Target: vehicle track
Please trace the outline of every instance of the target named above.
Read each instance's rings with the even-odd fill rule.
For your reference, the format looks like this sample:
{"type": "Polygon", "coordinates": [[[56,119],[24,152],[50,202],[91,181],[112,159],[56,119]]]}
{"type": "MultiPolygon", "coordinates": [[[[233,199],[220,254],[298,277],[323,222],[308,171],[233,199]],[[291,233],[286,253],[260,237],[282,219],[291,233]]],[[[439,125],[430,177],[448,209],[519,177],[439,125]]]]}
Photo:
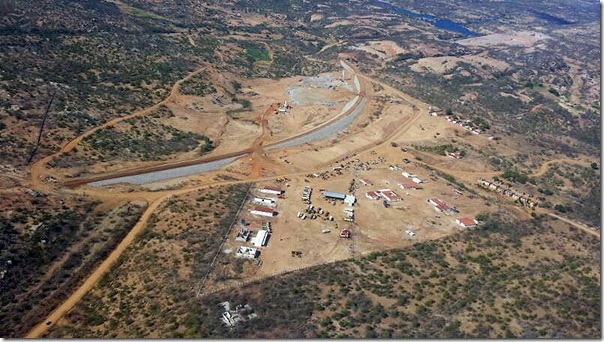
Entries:
{"type": "MultiPolygon", "coordinates": [[[[316,169],[282,174],[266,177],[260,177],[260,171],[245,179],[233,181],[215,181],[189,188],[150,193],[148,192],[116,193],[100,189],[83,189],[79,191],[71,190],[72,192],[86,194],[103,200],[146,199],[149,204],[139,220],[126,236],[110,254],[65,301],[49,314],[46,319],[30,330],[26,336],[28,338],[37,338],[43,335],[80,301],[86,293],[92,289],[97,282],[110,268],[147,224],[152,213],[166,200],[174,196],[180,195],[214,186],[222,186],[252,182],[266,181],[286,177],[305,175],[311,172],[319,172],[322,170],[316,169]]],[[[42,159],[32,165],[30,179],[31,183],[44,188],[45,186],[39,177],[43,173],[45,164],[53,158],[72,149],[85,137],[95,132],[103,126],[99,126],[72,140],[58,152],[42,159]]],[[[421,111],[417,110],[411,119],[385,138],[376,143],[367,145],[356,150],[348,155],[360,154],[395,139],[408,130],[421,115],[421,111]]],[[[178,90],[179,85],[202,70],[197,69],[173,85],[170,96],[155,105],[134,113],[126,117],[115,119],[105,124],[104,127],[135,116],[144,115],[157,108],[162,104],[167,103],[178,90]]],[[[599,238],[598,233],[573,221],[545,211],[549,215],[561,219],[599,238]]],[[[544,174],[552,163],[563,161],[567,159],[556,159],[543,164],[541,168],[535,175],[544,174]]],[[[406,99],[410,99],[406,94],[395,90],[406,99]]],[[[366,78],[373,82],[386,86],[381,82],[366,78]]],[[[411,99],[412,104],[418,103],[416,99],[411,99]]],[[[364,82],[365,76],[359,78],[364,82]]],[[[323,164],[329,165],[332,161],[323,164]]],[[[250,147],[249,152],[254,150],[250,147]]],[[[573,162],[577,160],[568,159],[573,162]]],[[[326,171],[331,169],[325,167],[326,171]]]]}
{"type": "MultiPolygon", "coordinates": [[[[252,146],[241,150],[211,157],[202,157],[190,160],[175,162],[171,162],[129,169],[86,178],[71,180],[63,183],[65,187],[74,188],[89,183],[117,178],[173,169],[182,167],[207,163],[234,157],[241,157],[257,151],[256,141],[252,146]]],[[[353,106],[347,110],[335,116],[315,127],[290,137],[268,143],[263,142],[262,146],[267,148],[273,146],[285,143],[306,136],[348,116],[355,111],[362,102],[363,97],[366,97],[366,84],[362,75],[359,79],[361,91],[358,93],[359,97],[353,106]]],[[[357,75],[361,75],[357,69],[347,64],[357,75]]],[[[50,159],[54,158],[53,154],[50,159]]]]}
{"type": "Polygon", "coordinates": [[[47,156],[33,163],[30,168],[30,184],[34,185],[39,188],[47,188],[39,177],[46,172],[47,172],[45,167],[48,162],[64,153],[70,152],[85,138],[104,128],[113,126],[120,122],[132,118],[146,115],[156,110],[162,105],[169,103],[180,95],[179,89],[181,84],[203,71],[203,67],[198,67],[181,79],[175,82],[170,91],[169,95],[161,101],[151,106],[122,117],[115,118],[105,123],[95,127],[74,138],[60,148],[58,152],[47,156]]]}

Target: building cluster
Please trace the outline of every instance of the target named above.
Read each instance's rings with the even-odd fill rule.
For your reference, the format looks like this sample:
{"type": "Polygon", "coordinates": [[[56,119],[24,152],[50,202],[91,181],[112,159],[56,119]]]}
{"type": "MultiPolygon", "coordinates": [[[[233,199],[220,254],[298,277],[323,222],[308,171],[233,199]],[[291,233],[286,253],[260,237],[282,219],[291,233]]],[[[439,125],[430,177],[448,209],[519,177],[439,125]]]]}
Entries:
{"type": "Polygon", "coordinates": [[[289,112],[292,107],[290,104],[288,104],[287,100],[284,100],[284,102],[279,104],[279,106],[276,112],[278,114],[289,114],[289,112]]]}
{"type": "Polygon", "coordinates": [[[443,110],[441,108],[434,106],[429,106],[428,111],[429,115],[434,116],[441,116],[445,114],[443,110]]]}
{"type": "Polygon", "coordinates": [[[324,198],[330,201],[335,205],[335,201],[342,201],[348,206],[343,209],[344,213],[344,220],[350,222],[354,222],[354,210],[353,206],[356,202],[356,197],[353,195],[349,195],[341,193],[330,191],[325,190],[321,190],[321,194],[325,197],[324,198]]]}
{"type": "Polygon", "coordinates": [[[446,156],[456,159],[460,159],[462,156],[461,151],[457,149],[453,152],[445,151],[446,156]]]}
{"type": "MultiPolygon", "coordinates": [[[[266,246],[272,230],[271,222],[267,221],[262,222],[260,230],[253,236],[245,219],[241,219],[240,228],[235,237],[235,241],[245,243],[250,242],[253,247],[245,246],[239,246],[235,254],[236,258],[247,259],[256,259],[259,254],[258,248],[266,246]]],[[[263,195],[254,196],[251,201],[255,206],[249,212],[251,215],[271,218],[277,215],[276,206],[277,208],[277,198],[265,197],[267,195],[276,195],[282,199],[285,191],[277,187],[266,186],[257,190],[263,195]]]]}
{"type": "Polygon", "coordinates": [[[224,310],[221,315],[221,319],[224,324],[228,327],[232,327],[240,322],[253,319],[258,316],[248,304],[242,305],[237,305],[234,310],[231,308],[230,303],[227,301],[220,303],[224,310]]]}
{"type": "Polygon", "coordinates": [[[533,208],[537,206],[540,203],[531,196],[533,195],[528,195],[525,193],[520,194],[517,192],[508,184],[507,185],[500,181],[488,181],[482,178],[478,180],[478,185],[486,189],[497,192],[516,201],[521,204],[528,207],[533,208]]]}
{"type": "MultiPolygon", "coordinates": [[[[394,190],[390,189],[378,189],[380,190],[370,191],[366,192],[365,197],[371,200],[375,200],[384,199],[384,206],[388,207],[387,202],[397,202],[401,200],[401,196],[397,194],[394,190]]],[[[409,179],[411,182],[405,182],[397,184],[401,189],[406,190],[419,190],[423,188],[421,184],[425,182],[419,178],[415,175],[405,171],[400,172],[404,177],[409,179]]],[[[397,165],[390,165],[389,168],[392,171],[399,171],[402,169],[397,165]]],[[[367,180],[362,180],[362,183],[367,184],[374,184],[367,180]]]]}
{"type": "Polygon", "coordinates": [[[483,129],[481,129],[479,125],[476,121],[467,119],[465,120],[458,119],[451,115],[450,115],[446,117],[447,121],[458,125],[476,135],[481,135],[479,134],[483,133],[483,129]]]}
{"type": "Polygon", "coordinates": [[[413,183],[420,184],[424,182],[424,181],[417,177],[416,175],[408,173],[409,172],[403,171],[401,173],[403,177],[410,179],[413,183]]]}
{"type": "Polygon", "coordinates": [[[348,162],[336,165],[331,168],[333,170],[316,173],[309,174],[307,177],[319,178],[323,180],[327,180],[333,177],[341,175],[352,168],[356,171],[366,171],[371,170],[373,166],[378,165],[386,161],[384,157],[380,156],[376,159],[367,161],[362,161],[357,158],[353,160],[349,160],[348,162]]]}
{"type": "MultiPolygon", "coordinates": [[[[252,199],[252,202],[257,205],[254,209],[250,210],[250,214],[258,216],[273,217],[277,215],[277,211],[275,210],[276,204],[276,199],[272,198],[262,197],[257,196],[252,199]]],[[[266,187],[259,189],[259,192],[266,194],[276,195],[280,198],[283,198],[284,190],[277,187],[266,186],[266,187]]]]}

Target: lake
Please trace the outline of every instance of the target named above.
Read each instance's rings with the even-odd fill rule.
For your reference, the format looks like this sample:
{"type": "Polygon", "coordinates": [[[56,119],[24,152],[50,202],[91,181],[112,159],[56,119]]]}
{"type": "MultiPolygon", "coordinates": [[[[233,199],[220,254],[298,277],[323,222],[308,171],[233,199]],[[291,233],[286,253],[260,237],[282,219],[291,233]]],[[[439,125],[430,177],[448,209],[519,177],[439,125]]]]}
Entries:
{"type": "Polygon", "coordinates": [[[405,9],[399,6],[394,5],[380,0],[376,0],[373,2],[382,5],[390,9],[399,14],[402,14],[409,17],[426,21],[430,23],[437,28],[462,34],[466,37],[476,37],[484,35],[473,31],[472,31],[462,24],[453,21],[448,19],[437,18],[434,16],[427,14],[416,13],[405,9]]]}

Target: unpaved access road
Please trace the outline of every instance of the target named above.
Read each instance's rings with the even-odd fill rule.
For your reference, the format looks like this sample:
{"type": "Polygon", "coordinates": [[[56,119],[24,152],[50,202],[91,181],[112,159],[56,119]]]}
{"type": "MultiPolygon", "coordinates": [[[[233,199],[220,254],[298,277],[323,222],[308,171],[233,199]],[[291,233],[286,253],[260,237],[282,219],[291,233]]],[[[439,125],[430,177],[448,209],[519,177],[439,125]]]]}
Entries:
{"type": "MultiPolygon", "coordinates": [[[[81,300],[85,294],[93,288],[96,283],[110,268],[147,224],[152,213],[167,199],[179,195],[213,186],[223,186],[251,182],[266,181],[284,177],[290,177],[306,175],[310,172],[321,172],[318,168],[311,171],[307,170],[293,173],[285,173],[268,177],[258,177],[259,171],[246,179],[234,181],[216,181],[190,188],[151,193],[113,193],[99,189],[82,189],[81,192],[102,199],[123,198],[139,199],[146,197],[149,205],[139,220],[126,236],[111,253],[86,279],[83,284],[79,287],[44,320],[32,329],[25,337],[36,338],[42,336],[49,328],[55,324],[81,300]]],[[[39,175],[45,170],[44,165],[54,157],[65,151],[71,150],[83,137],[92,133],[87,133],[73,140],[56,154],[45,158],[32,166],[37,172],[32,171],[31,179],[35,179],[32,184],[42,185],[39,175]]],[[[200,71],[196,70],[185,78],[174,85],[170,96],[158,104],[128,116],[144,115],[169,100],[172,94],[177,94],[180,83],[200,71]]],[[[377,145],[381,145],[405,132],[417,119],[420,115],[418,111],[408,122],[404,124],[377,145]]],[[[561,219],[599,238],[599,234],[588,228],[555,214],[543,211],[549,215],[561,219]]],[[[558,159],[545,163],[536,174],[545,173],[550,164],[567,160],[558,159]]],[[[355,151],[360,154],[367,152],[376,145],[371,144],[355,151]]],[[[404,97],[413,101],[417,101],[400,92],[404,97]]],[[[360,77],[363,84],[364,84],[364,77],[360,77]]],[[[324,170],[330,170],[329,166],[324,170]]],[[[569,160],[575,163],[576,160],[569,160]]],[[[122,117],[120,121],[126,119],[122,117]]]]}
{"type": "MultiPolygon", "coordinates": [[[[72,188],[87,184],[94,186],[101,186],[122,183],[142,184],[172,178],[182,177],[194,174],[216,170],[240,157],[256,152],[258,147],[253,145],[249,147],[235,152],[209,157],[203,157],[185,161],[171,162],[103,174],[88,178],[71,180],[64,183],[65,186],[72,188]]],[[[339,114],[311,129],[281,140],[261,145],[267,151],[295,146],[313,141],[325,139],[338,133],[351,124],[358,115],[362,113],[368,101],[367,96],[367,84],[365,79],[355,67],[341,60],[342,65],[349,71],[354,73],[358,93],[339,114]]]]}
{"type": "Polygon", "coordinates": [[[113,119],[103,124],[93,128],[76,137],[61,147],[59,151],[53,154],[47,156],[33,163],[30,168],[30,184],[34,185],[38,188],[45,188],[44,184],[39,177],[47,171],[45,167],[48,162],[62,154],[72,151],[83,139],[93,134],[99,130],[108,127],[113,126],[122,121],[132,118],[146,115],[156,110],[162,105],[166,104],[176,99],[180,94],[179,90],[182,83],[203,71],[203,67],[198,67],[181,79],[176,82],[172,87],[168,96],[161,101],[151,106],[124,116],[113,119]]]}

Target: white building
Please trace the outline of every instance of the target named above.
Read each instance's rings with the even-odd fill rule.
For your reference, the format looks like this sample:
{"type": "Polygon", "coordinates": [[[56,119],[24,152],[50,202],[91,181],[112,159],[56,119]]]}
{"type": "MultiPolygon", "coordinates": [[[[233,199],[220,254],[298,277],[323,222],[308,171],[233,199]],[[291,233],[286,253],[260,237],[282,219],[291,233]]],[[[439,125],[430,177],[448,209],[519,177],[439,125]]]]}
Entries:
{"type": "Polygon", "coordinates": [[[422,180],[416,177],[414,177],[411,179],[414,183],[421,184],[423,181],[422,180]]]}
{"type": "Polygon", "coordinates": [[[275,207],[276,206],[276,202],[275,199],[271,198],[259,197],[254,197],[252,200],[252,202],[259,205],[271,207],[275,207]]]}
{"type": "Polygon", "coordinates": [[[401,200],[401,198],[397,193],[390,189],[381,189],[377,191],[383,198],[390,202],[396,202],[401,200]]]}
{"type": "Polygon", "coordinates": [[[356,201],[356,197],[352,195],[346,195],[345,200],[344,198],[344,203],[349,205],[352,206],[356,201]]]}
{"type": "Polygon", "coordinates": [[[262,187],[264,188],[259,189],[260,192],[265,193],[277,195],[280,195],[284,193],[284,190],[281,189],[276,187],[268,186],[262,187]]]}
{"type": "Polygon", "coordinates": [[[238,248],[238,249],[235,256],[238,258],[249,259],[254,259],[258,256],[257,255],[258,252],[256,248],[246,247],[247,246],[242,246],[238,248]]]}
{"type": "Polygon", "coordinates": [[[252,239],[252,244],[256,247],[260,247],[265,246],[268,238],[268,231],[264,230],[260,230],[256,236],[252,239]]]}

